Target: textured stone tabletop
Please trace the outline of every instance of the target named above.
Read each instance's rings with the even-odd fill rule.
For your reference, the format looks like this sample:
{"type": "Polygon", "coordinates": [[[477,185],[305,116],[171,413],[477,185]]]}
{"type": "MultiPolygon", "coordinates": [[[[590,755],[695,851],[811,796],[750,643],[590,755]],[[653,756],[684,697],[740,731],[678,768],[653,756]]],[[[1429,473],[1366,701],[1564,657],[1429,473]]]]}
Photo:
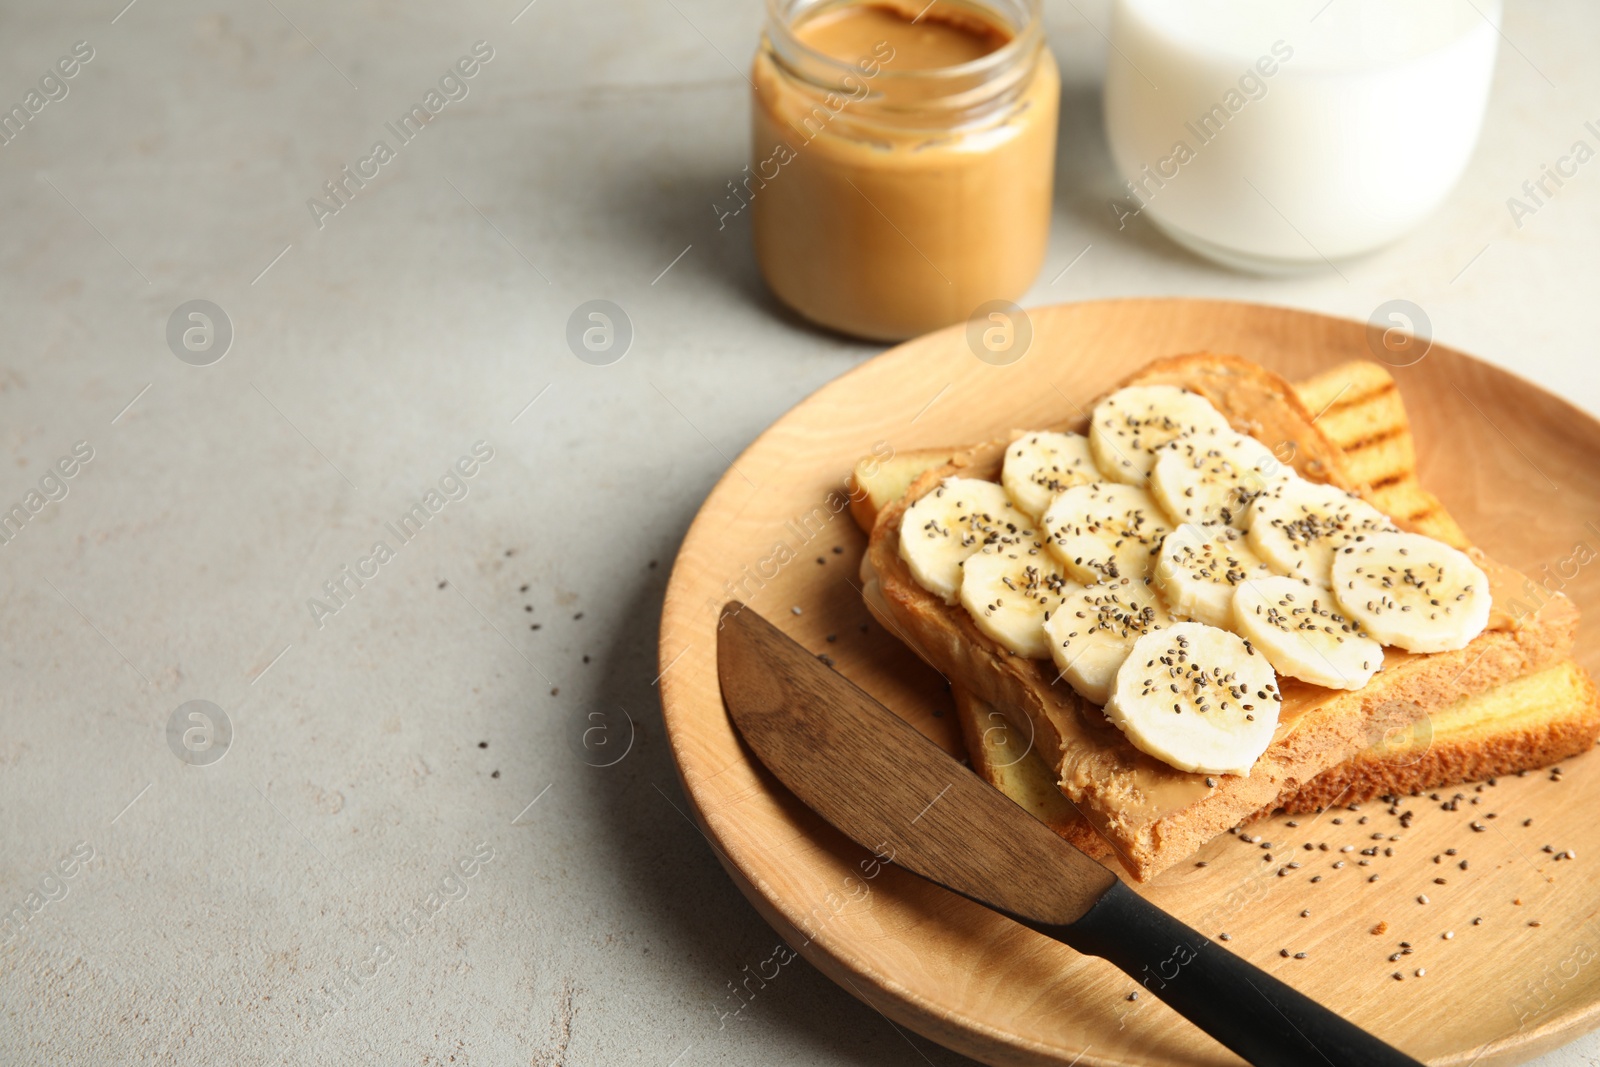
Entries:
{"type": "MultiPolygon", "coordinates": [[[[731,986],[773,954],[778,940],[733,887],[685,813],[656,706],[655,625],[671,557],[698,503],[737,452],[791,404],[876,350],[803,328],[771,304],[753,267],[747,216],[718,221],[718,204],[746,161],[747,66],[763,16],[757,0],[480,0],[458,4],[75,0],[9,5],[0,14],[0,106],[25,108],[0,151],[0,507],[30,516],[0,547],[0,820],[0,1062],[24,1064],[955,1064],[964,1060],[886,1021],[798,961],[739,1011],[731,986]],[[569,316],[592,299],[615,301],[632,325],[627,357],[604,367],[577,360],[565,341],[569,316]],[[607,767],[581,739],[597,727],[625,755],[607,767]],[[437,115],[415,132],[401,118],[433,91],[437,115]]],[[[1505,201],[1600,121],[1600,8],[1583,0],[1512,3],[1486,131],[1468,175],[1444,208],[1402,244],[1336,274],[1268,281],[1222,272],[1176,250],[1140,222],[1119,233],[1104,205],[1116,193],[1097,110],[1105,6],[1047,0],[1049,31],[1066,78],[1051,254],[1025,305],[1129,294],[1201,295],[1285,303],[1363,319],[1394,297],[1422,306],[1435,334],[1600,411],[1593,347],[1600,166],[1591,162],[1518,227],[1505,201]]],[[[1600,1042],[1584,1039],[1545,1064],[1596,1063],[1600,1042]]]]}

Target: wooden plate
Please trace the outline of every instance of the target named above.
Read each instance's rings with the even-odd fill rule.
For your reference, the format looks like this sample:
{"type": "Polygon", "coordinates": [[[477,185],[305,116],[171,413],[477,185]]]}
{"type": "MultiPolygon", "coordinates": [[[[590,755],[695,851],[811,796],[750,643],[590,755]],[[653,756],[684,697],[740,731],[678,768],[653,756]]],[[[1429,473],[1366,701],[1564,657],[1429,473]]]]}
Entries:
{"type": "MultiPolygon", "coordinates": [[[[743,599],[942,744],[959,752],[949,695],[938,676],[872,621],[860,601],[857,567],[864,542],[844,508],[843,483],[857,458],[870,452],[969,443],[1060,420],[1151,358],[1199,349],[1242,354],[1297,380],[1350,358],[1371,358],[1366,325],[1283,308],[1194,300],[1124,300],[1035,308],[1028,354],[1007,367],[979,361],[958,326],[903,344],[825,386],[769,428],[719,481],[685,539],[666,596],[660,647],[665,722],[683,783],[697,816],[733,879],[786,940],[834,980],[899,1023],[988,1064],[1216,1064],[1240,1062],[1148,994],[1133,1002],[1130,978],[893,867],[883,866],[792,799],[741,747],[720,702],[715,666],[716,613],[726,599],[743,599]]],[[[1433,1064],[1518,1063],[1600,1024],[1600,927],[1590,868],[1600,857],[1600,768],[1593,754],[1569,762],[1561,781],[1539,772],[1466,793],[1455,813],[1422,796],[1404,804],[1417,813],[1408,831],[1381,804],[1253,826],[1273,851],[1226,836],[1140,891],[1207,935],[1230,934],[1230,947],[1406,1051],[1433,1064]],[[1414,951],[1391,963],[1403,941],[1414,951]]],[[[1437,344],[1415,365],[1393,368],[1414,424],[1422,478],[1486,551],[1591,608],[1600,604],[1600,460],[1600,423],[1521,379],[1437,344]]],[[[1593,625],[1580,633],[1578,657],[1592,672],[1600,666],[1593,625]]]]}

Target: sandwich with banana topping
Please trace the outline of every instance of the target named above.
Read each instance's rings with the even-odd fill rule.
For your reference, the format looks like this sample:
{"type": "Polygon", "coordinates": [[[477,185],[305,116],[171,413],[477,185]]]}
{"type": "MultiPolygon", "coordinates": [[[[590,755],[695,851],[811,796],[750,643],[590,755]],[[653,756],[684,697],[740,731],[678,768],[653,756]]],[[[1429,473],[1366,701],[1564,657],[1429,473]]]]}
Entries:
{"type": "MultiPolygon", "coordinates": [[[[1415,481],[1408,434],[1381,480],[1362,440],[1325,433],[1291,384],[1243,358],[1200,354],[1156,361],[1102,399],[1077,423],[1026,430],[989,444],[917,454],[855,486],[856,515],[871,531],[862,573],[868,606],[951,681],[973,764],[988,778],[1080,846],[1116,856],[1139,881],[1153,877],[1215,836],[1263,812],[1359,799],[1541,765],[1593,746],[1600,724],[1593,684],[1569,659],[1578,613],[1559,593],[1527,612],[1511,603],[1525,580],[1468,544],[1459,527],[1415,481]],[[1420,721],[1432,727],[1427,751],[1389,749],[1420,721]]],[[[1342,372],[1381,393],[1394,384],[1380,367],[1356,364],[1342,372]]],[[[1335,412],[1334,430],[1362,424],[1335,412]]]]}

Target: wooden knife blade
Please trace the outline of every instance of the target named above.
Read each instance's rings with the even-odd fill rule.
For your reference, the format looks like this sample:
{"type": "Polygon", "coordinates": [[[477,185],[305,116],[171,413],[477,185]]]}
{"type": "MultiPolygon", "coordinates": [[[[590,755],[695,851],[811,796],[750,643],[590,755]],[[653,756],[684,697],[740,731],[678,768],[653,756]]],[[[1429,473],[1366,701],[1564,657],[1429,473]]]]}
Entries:
{"type": "Polygon", "coordinates": [[[1063,925],[1079,918],[1118,880],[1112,872],[1071,845],[936,746],[910,725],[751,611],[724,610],[717,656],[723,700],[740,732],[765,765],[810,808],[858,842],[894,855],[896,864],[1022,920],[1063,925]]]}
{"type": "Polygon", "coordinates": [[[892,850],[893,862],[1076,949],[1106,959],[1253,1065],[1297,1066],[1421,1067],[1417,1062],[1201,935],[1135,894],[1109,870],[1073,847],[898,716],[743,604],[729,602],[719,618],[718,671],[724,703],[737,729],[762,763],[804,803],[860,845],[883,854],[892,850]]]}

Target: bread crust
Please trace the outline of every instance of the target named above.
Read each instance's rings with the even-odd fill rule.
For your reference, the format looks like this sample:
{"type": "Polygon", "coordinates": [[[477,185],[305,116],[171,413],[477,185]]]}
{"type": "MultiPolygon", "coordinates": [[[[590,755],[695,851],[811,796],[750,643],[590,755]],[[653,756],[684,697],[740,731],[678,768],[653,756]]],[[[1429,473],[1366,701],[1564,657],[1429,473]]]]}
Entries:
{"type": "Polygon", "coordinates": [[[1563,692],[1560,706],[1545,708],[1545,715],[1531,722],[1497,725],[1494,730],[1466,731],[1434,737],[1417,758],[1386,758],[1382,749],[1366,751],[1326,771],[1297,790],[1282,797],[1277,808],[1292,814],[1318,812],[1337,804],[1361,803],[1378,797],[1416,794],[1463,782],[1479,781],[1555,764],[1592,749],[1600,735],[1600,694],[1591,678],[1575,663],[1569,661],[1548,670],[1565,674],[1572,692],[1563,692]]]}
{"type": "Polygon", "coordinates": [[[1291,465],[1304,477],[1354,492],[1363,488],[1350,469],[1343,450],[1317,425],[1317,416],[1309,410],[1292,383],[1249,360],[1233,355],[1204,352],[1157,359],[1132,375],[1121,386],[1169,384],[1200,394],[1228,418],[1234,429],[1251,436],[1272,448],[1281,461],[1291,465]]]}
{"type": "MultiPolygon", "coordinates": [[[[997,479],[1005,444],[991,443],[957,453],[950,464],[927,471],[913,483],[905,497],[879,512],[861,568],[869,605],[880,618],[957,686],[1008,716],[1017,729],[1026,731],[1059,777],[1059,786],[1136,880],[1146,881],[1240,821],[1301,791],[1313,778],[1364,751],[1388,729],[1561,659],[1571,647],[1578,612],[1565,597],[1555,596],[1514,630],[1488,630],[1464,650],[1405,659],[1379,674],[1361,691],[1300,693],[1305,708],[1275,740],[1247,777],[1183,773],[1135,749],[1102,712],[1056,679],[1052,665],[1014,656],[981,633],[961,607],[948,605],[916,584],[899,555],[899,524],[905,508],[952,474],[997,479]]],[[[1244,359],[1201,354],[1156,361],[1128,382],[1182,385],[1206,396],[1240,429],[1292,451],[1288,457],[1304,476],[1351,488],[1341,451],[1315,427],[1312,416],[1287,382],[1244,359]]],[[[1316,688],[1284,684],[1285,696],[1316,688]]]]}

